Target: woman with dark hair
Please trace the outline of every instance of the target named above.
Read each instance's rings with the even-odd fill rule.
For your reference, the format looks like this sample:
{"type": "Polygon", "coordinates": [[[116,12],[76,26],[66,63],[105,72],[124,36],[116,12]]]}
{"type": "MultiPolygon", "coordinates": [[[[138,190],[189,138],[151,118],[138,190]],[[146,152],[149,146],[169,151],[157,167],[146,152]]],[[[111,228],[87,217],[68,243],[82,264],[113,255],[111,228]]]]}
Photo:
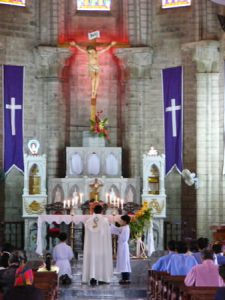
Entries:
{"type": "Polygon", "coordinates": [[[130,258],[129,245],[128,243],[130,235],[130,229],[129,225],[130,221],[130,217],[127,215],[122,215],[120,218],[120,227],[118,227],[112,224],[111,227],[111,233],[117,235],[118,235],[118,244],[117,253],[116,270],[121,273],[121,280],[118,282],[121,284],[129,284],[130,282],[130,272],[131,274],[130,258]]]}

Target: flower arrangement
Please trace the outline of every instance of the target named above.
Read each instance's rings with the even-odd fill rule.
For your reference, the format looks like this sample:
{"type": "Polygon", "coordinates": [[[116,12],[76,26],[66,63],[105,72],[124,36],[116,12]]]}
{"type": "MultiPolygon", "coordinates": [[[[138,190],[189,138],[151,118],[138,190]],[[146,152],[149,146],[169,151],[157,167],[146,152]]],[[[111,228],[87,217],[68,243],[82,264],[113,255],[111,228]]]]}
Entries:
{"type": "Polygon", "coordinates": [[[130,227],[131,233],[131,237],[136,239],[138,237],[142,237],[143,234],[145,229],[149,226],[152,218],[152,210],[149,206],[148,202],[144,202],[143,206],[132,216],[131,217],[130,227]]]}
{"type": "Polygon", "coordinates": [[[110,139],[107,128],[108,123],[108,119],[106,118],[102,118],[101,116],[103,112],[104,111],[99,111],[95,116],[95,120],[90,120],[90,131],[94,134],[100,136],[98,137],[103,137],[107,139],[108,140],[110,139]]]}

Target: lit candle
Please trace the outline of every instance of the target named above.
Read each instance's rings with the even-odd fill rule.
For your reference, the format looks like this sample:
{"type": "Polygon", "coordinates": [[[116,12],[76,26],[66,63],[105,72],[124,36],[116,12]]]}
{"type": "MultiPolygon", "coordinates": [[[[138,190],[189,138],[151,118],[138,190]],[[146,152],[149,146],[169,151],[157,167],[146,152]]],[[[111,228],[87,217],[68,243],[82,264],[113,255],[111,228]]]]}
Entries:
{"type": "Polygon", "coordinates": [[[122,211],[123,210],[124,204],[124,199],[121,198],[120,202],[121,206],[122,211]]]}
{"type": "Polygon", "coordinates": [[[66,206],[66,200],[63,200],[63,207],[65,210],[66,206]]]}
{"type": "Polygon", "coordinates": [[[116,205],[119,209],[120,202],[120,198],[117,198],[117,205],[116,205]]]}
{"type": "Polygon", "coordinates": [[[75,206],[77,206],[78,202],[78,196],[76,196],[75,199],[75,206]]]}
{"type": "Polygon", "coordinates": [[[75,199],[73,197],[72,199],[72,207],[74,207],[75,203],[75,199]]]}
{"type": "Polygon", "coordinates": [[[67,205],[69,209],[70,207],[70,200],[67,200],[67,205]]]}

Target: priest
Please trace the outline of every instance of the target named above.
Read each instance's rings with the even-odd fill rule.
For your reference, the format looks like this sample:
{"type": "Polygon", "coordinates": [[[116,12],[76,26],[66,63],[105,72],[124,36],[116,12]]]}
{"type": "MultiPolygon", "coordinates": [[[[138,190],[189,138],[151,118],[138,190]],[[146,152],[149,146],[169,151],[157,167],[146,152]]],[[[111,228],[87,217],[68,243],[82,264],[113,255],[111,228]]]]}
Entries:
{"type": "Polygon", "coordinates": [[[89,283],[93,286],[99,284],[110,283],[113,273],[112,249],[111,234],[110,227],[108,221],[102,214],[103,209],[101,205],[97,204],[94,209],[94,214],[86,221],[85,226],[84,252],[83,263],[83,267],[82,282],[89,283]]]}

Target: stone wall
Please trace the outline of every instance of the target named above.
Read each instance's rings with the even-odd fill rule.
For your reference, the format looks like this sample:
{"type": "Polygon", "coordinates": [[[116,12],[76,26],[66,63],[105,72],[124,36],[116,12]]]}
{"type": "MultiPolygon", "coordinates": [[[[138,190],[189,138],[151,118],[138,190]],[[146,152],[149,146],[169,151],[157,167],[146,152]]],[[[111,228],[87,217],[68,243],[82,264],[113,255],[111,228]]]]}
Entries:
{"type": "MultiPolygon", "coordinates": [[[[221,222],[224,215],[224,186],[222,172],[223,150],[223,108],[223,79],[224,39],[216,14],[224,12],[224,8],[207,0],[193,0],[191,7],[161,10],[160,1],[136,0],[113,1],[112,14],[108,17],[94,13],[89,17],[76,13],[75,1],[34,1],[28,0],[26,9],[4,5],[0,5],[0,64],[9,64],[24,65],[26,70],[24,105],[24,150],[30,137],[40,139],[43,151],[47,156],[47,167],[48,177],[65,177],[65,146],[82,146],[82,131],[88,128],[90,96],[90,83],[86,67],[86,57],[80,53],[73,53],[66,48],[58,47],[58,41],[63,42],[86,36],[88,30],[100,30],[105,41],[117,40],[127,43],[126,48],[119,48],[104,55],[101,59],[103,81],[101,81],[98,98],[98,107],[104,111],[110,122],[111,146],[121,146],[123,150],[123,176],[142,176],[142,155],[153,145],[160,153],[164,153],[163,107],[161,79],[161,69],[180,65],[184,65],[184,167],[196,172],[203,186],[196,192],[195,188],[184,185],[179,174],[174,170],[166,179],[166,187],[168,220],[190,224],[190,236],[198,228],[198,234],[208,235],[208,227],[214,222],[221,222]],[[202,68],[201,60],[195,54],[199,46],[203,50],[209,46],[215,51],[220,48],[216,59],[217,69],[212,65],[209,70],[202,68]],[[218,40],[218,45],[213,43],[218,40]]],[[[5,219],[20,218],[22,199],[23,175],[14,170],[5,180],[5,199],[1,202],[0,214],[3,219],[3,209],[5,204],[5,219]]],[[[0,143],[2,146],[2,114],[0,114],[0,143]]],[[[0,95],[2,95],[2,75],[0,71],[0,95]]],[[[0,100],[1,113],[3,108],[0,100]]]]}

